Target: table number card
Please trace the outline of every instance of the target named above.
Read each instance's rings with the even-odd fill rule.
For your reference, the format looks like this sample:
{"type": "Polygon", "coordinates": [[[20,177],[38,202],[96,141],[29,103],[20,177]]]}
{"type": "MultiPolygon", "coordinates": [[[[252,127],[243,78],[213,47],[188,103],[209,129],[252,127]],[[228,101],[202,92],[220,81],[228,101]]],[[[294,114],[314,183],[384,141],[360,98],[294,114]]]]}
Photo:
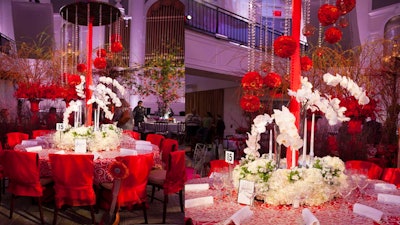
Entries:
{"type": "Polygon", "coordinates": [[[64,131],[64,124],[62,123],[56,123],[56,130],[59,131],[64,131]]]}
{"type": "Polygon", "coordinates": [[[241,179],[239,182],[238,199],[238,203],[242,204],[251,205],[253,204],[255,189],[255,182],[241,179]]]}
{"type": "Polygon", "coordinates": [[[75,150],[74,148],[75,153],[86,153],[87,147],[87,139],[83,138],[76,138],[75,141],[75,150]]]}
{"type": "Polygon", "coordinates": [[[234,164],[234,152],[232,151],[225,151],[225,162],[229,163],[230,164],[234,164]]]}

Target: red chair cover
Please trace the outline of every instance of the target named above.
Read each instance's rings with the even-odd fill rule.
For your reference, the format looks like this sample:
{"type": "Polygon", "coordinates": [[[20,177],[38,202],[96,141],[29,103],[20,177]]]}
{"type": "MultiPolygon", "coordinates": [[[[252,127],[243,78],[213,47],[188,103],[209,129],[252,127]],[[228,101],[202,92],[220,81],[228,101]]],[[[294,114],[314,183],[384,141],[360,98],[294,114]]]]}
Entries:
{"type": "Polygon", "coordinates": [[[95,193],[93,187],[94,172],[93,155],[89,154],[49,154],[53,177],[55,183],[54,187],[55,191],[55,197],[56,207],[60,208],[62,205],[66,204],[72,206],[94,205],[96,201],[95,193]]]}
{"type": "Polygon", "coordinates": [[[122,180],[118,197],[118,202],[120,206],[129,206],[146,202],[147,198],[147,193],[146,188],[148,180],[148,176],[152,167],[153,163],[153,154],[144,154],[146,155],[129,156],[117,157],[116,160],[124,163],[129,169],[129,173],[128,177],[122,180]]]}
{"type": "Polygon", "coordinates": [[[165,138],[165,137],[159,134],[147,134],[146,139],[146,141],[148,141],[155,145],[157,145],[161,150],[162,143],[165,138]]]}
{"type": "Polygon", "coordinates": [[[33,130],[32,133],[32,139],[36,139],[36,137],[43,136],[44,136],[48,134],[54,133],[54,131],[52,130],[33,130]]]}
{"type": "Polygon", "coordinates": [[[185,151],[181,150],[179,150],[170,153],[170,163],[167,171],[165,180],[163,186],[164,190],[164,194],[168,194],[175,193],[183,189],[186,181],[187,180],[185,166],[185,151]]]}
{"type": "Polygon", "coordinates": [[[168,138],[162,141],[161,149],[161,157],[162,161],[165,166],[165,169],[168,169],[168,161],[170,152],[177,151],[179,145],[177,140],[168,138]]]}
{"type": "Polygon", "coordinates": [[[10,149],[14,149],[14,147],[22,142],[22,140],[27,140],[29,139],[29,135],[25,133],[19,132],[11,132],[6,134],[7,138],[7,141],[6,146],[10,149]]]}
{"type": "Polygon", "coordinates": [[[141,134],[138,132],[130,130],[123,130],[123,133],[128,135],[133,138],[137,140],[141,140],[141,134]]]}
{"type": "Polygon", "coordinates": [[[349,160],[351,161],[346,161],[345,164],[346,169],[355,170],[367,170],[367,174],[369,179],[380,179],[383,169],[379,166],[371,162],[359,160],[349,160]]]}
{"type": "MultiPolygon", "coordinates": [[[[229,168],[229,164],[223,160],[211,160],[210,163],[210,168],[209,175],[210,177],[211,173],[220,171],[222,169],[227,169],[229,168]]],[[[237,160],[235,160],[233,166],[232,164],[232,168],[239,164],[239,161],[237,160]]]]}
{"type": "Polygon", "coordinates": [[[43,189],[40,183],[40,173],[38,161],[38,154],[33,152],[11,151],[0,151],[0,162],[3,166],[5,176],[9,178],[8,191],[13,194],[19,196],[27,196],[38,197],[42,196],[43,189]]]}
{"type": "Polygon", "coordinates": [[[381,179],[382,180],[386,182],[394,184],[399,187],[400,187],[400,168],[385,168],[383,171],[381,179]]]}

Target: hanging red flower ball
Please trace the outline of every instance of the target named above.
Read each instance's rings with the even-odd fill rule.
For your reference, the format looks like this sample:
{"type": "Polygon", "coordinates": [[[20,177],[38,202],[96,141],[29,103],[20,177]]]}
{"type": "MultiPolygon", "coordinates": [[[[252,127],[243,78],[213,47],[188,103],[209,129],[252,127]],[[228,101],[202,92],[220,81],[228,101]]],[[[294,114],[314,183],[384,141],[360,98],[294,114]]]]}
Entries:
{"type": "Polygon", "coordinates": [[[74,74],[66,74],[66,79],[68,84],[72,86],[73,86],[77,85],[81,83],[80,75],[74,74]]]}
{"type": "Polygon", "coordinates": [[[342,39],[342,34],[341,30],[335,27],[331,27],[325,31],[325,38],[324,36],[325,41],[332,44],[336,43],[342,39]]]}
{"type": "Polygon", "coordinates": [[[123,50],[123,46],[121,42],[115,41],[117,42],[113,42],[111,46],[111,51],[115,53],[121,52],[123,50]]]}
{"type": "Polygon", "coordinates": [[[283,58],[287,58],[293,55],[295,51],[298,44],[291,36],[281,36],[276,39],[275,40],[273,46],[275,55],[276,55],[283,58]]]}
{"type": "Polygon", "coordinates": [[[340,15],[340,10],[336,6],[328,4],[325,4],[321,6],[318,11],[318,19],[322,26],[325,26],[333,24],[337,21],[340,15]]]}
{"type": "Polygon", "coordinates": [[[300,58],[301,68],[301,70],[306,71],[308,71],[313,67],[313,63],[311,59],[307,56],[304,56],[300,58]]]}
{"type": "Polygon", "coordinates": [[[77,71],[81,73],[84,73],[86,70],[86,65],[82,63],[81,63],[77,65],[77,71]]]}
{"type": "Polygon", "coordinates": [[[105,49],[101,48],[97,50],[96,55],[99,57],[106,57],[107,53],[107,51],[105,49]]]}
{"type": "Polygon", "coordinates": [[[253,71],[246,73],[243,77],[241,83],[242,81],[242,86],[244,90],[257,90],[261,89],[263,84],[262,79],[262,77],[258,72],[253,71]]]}
{"type": "Polygon", "coordinates": [[[240,101],[240,105],[243,110],[247,112],[255,112],[259,110],[261,106],[260,100],[257,96],[251,95],[246,95],[242,97],[240,101]]]}
{"type": "Polygon", "coordinates": [[[122,39],[120,35],[118,34],[112,34],[111,37],[111,43],[116,42],[121,42],[122,39]]]}
{"type": "Polygon", "coordinates": [[[95,68],[100,69],[105,69],[107,65],[107,62],[105,58],[101,57],[96,57],[98,58],[95,58],[93,63],[95,68]]]}
{"type": "Polygon", "coordinates": [[[129,174],[129,170],[126,165],[122,162],[118,161],[114,161],[108,168],[108,171],[114,179],[122,179],[126,178],[129,174]]]}
{"type": "Polygon", "coordinates": [[[356,0],[337,0],[336,3],[337,8],[339,9],[342,15],[344,15],[348,13],[353,10],[353,9],[356,5],[356,0]]]}
{"type": "Polygon", "coordinates": [[[281,76],[277,73],[273,72],[269,72],[264,78],[264,84],[269,88],[277,88],[282,85],[282,80],[281,76]]]}

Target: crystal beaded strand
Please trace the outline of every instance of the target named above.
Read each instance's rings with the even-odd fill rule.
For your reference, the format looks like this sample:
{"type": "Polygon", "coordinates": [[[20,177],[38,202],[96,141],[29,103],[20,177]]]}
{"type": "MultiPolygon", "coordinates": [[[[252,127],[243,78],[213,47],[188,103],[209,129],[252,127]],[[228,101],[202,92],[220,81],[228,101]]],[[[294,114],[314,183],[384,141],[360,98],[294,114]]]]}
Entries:
{"type": "Polygon", "coordinates": [[[248,63],[248,71],[254,71],[255,69],[255,58],[254,54],[255,54],[254,50],[255,46],[255,12],[254,7],[255,9],[254,1],[256,0],[250,0],[249,3],[248,14],[249,12],[249,22],[248,41],[248,56],[249,54],[248,63]]]}

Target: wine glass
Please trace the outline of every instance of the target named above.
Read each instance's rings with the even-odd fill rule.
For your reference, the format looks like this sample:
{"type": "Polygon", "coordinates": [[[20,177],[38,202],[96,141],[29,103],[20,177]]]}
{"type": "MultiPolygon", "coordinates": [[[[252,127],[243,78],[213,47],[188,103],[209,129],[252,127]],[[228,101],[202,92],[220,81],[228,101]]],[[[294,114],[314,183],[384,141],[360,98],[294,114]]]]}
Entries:
{"type": "Polygon", "coordinates": [[[212,184],[215,189],[216,189],[217,193],[216,199],[217,198],[222,198],[223,195],[222,190],[224,186],[224,182],[222,174],[218,173],[214,173],[214,175],[212,179],[212,184]]]}
{"type": "Polygon", "coordinates": [[[346,207],[346,206],[350,200],[351,195],[354,189],[354,187],[357,187],[351,177],[348,177],[344,183],[339,187],[338,192],[342,198],[342,202],[341,207],[345,214],[347,214],[349,210],[346,207]]]}
{"type": "Polygon", "coordinates": [[[363,199],[364,190],[368,185],[369,184],[368,177],[364,174],[357,174],[356,176],[355,174],[353,179],[354,179],[359,190],[361,199],[363,199]]]}

